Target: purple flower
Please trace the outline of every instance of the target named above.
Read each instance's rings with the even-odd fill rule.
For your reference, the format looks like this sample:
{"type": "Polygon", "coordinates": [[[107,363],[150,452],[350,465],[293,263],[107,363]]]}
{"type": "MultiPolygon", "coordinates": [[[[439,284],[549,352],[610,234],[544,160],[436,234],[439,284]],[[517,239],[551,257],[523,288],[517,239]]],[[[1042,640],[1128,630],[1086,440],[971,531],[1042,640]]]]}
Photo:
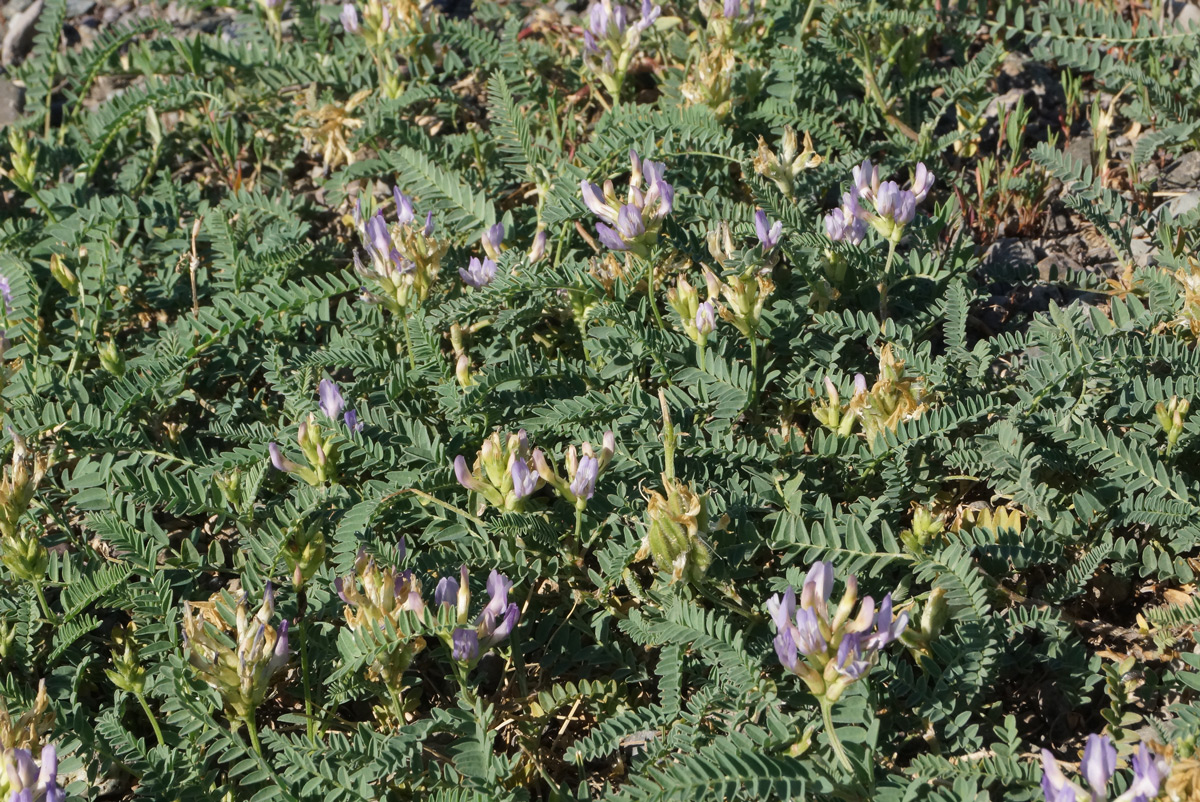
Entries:
{"type": "Polygon", "coordinates": [[[796,614],[796,596],[793,588],[789,586],[782,595],[776,594],[769,599],[767,603],[769,612],[777,629],[781,630],[789,628],[796,614]]]}
{"type": "Polygon", "coordinates": [[[498,616],[504,612],[508,603],[507,599],[509,590],[513,587],[513,583],[504,575],[493,569],[490,573],[487,581],[486,588],[489,595],[489,601],[483,613],[491,612],[494,616],[498,616]]]}
{"type": "MultiPolygon", "coordinates": [[[[652,212],[652,216],[660,220],[672,211],[674,191],[672,186],[665,181],[665,167],[660,163],[648,159],[643,162],[641,167],[647,181],[648,191],[645,197],[644,207],[648,208],[654,205],[655,200],[659,201],[658,205],[652,212]]],[[[631,159],[636,161],[638,155],[631,149],[631,159]]]]}
{"type": "Polygon", "coordinates": [[[281,622],[278,631],[278,636],[272,656],[267,666],[267,674],[273,674],[287,664],[290,655],[288,631],[289,623],[286,619],[281,622]]]}
{"type": "Polygon", "coordinates": [[[723,6],[723,16],[727,19],[733,19],[739,16],[741,8],[740,0],[725,0],[723,6]]]}
{"type": "Polygon", "coordinates": [[[799,651],[806,656],[810,656],[824,652],[827,648],[827,644],[820,630],[820,622],[815,610],[810,607],[805,607],[796,614],[793,635],[799,651]]]}
{"type": "Polygon", "coordinates": [[[504,611],[502,617],[492,613],[490,609],[485,609],[479,628],[481,646],[489,647],[503,641],[511,634],[519,620],[520,613],[519,609],[515,603],[510,603],[504,611]]]}
{"type": "Polygon", "coordinates": [[[526,498],[536,490],[539,476],[536,472],[531,471],[524,459],[514,459],[510,467],[510,473],[513,484],[513,494],[517,500],[526,498]]]}
{"type": "Polygon", "coordinates": [[[345,3],[343,7],[340,17],[344,30],[348,33],[355,34],[359,32],[360,26],[358,14],[355,6],[351,3],[345,3]]]}
{"type": "Polygon", "coordinates": [[[458,662],[471,663],[478,659],[480,652],[480,639],[478,633],[474,630],[462,628],[453,630],[452,637],[452,658],[458,662]]]}
{"type": "Polygon", "coordinates": [[[598,186],[583,179],[581,183],[582,196],[585,204],[592,213],[611,225],[617,223],[617,213],[612,207],[608,205],[601,190],[598,186]]]}
{"type": "Polygon", "coordinates": [[[819,561],[812,565],[806,575],[802,588],[802,598],[807,602],[804,606],[817,603],[818,599],[822,602],[828,602],[832,591],[833,573],[832,561],[819,561]]]}
{"type": "Polygon", "coordinates": [[[869,670],[871,663],[864,659],[860,634],[856,632],[850,632],[843,635],[842,640],[839,646],[835,663],[836,670],[842,675],[852,680],[856,680],[860,678],[869,670]]]}
{"type": "Polygon", "coordinates": [[[459,274],[465,284],[477,289],[484,287],[494,279],[497,268],[496,263],[489,258],[485,258],[482,262],[476,257],[471,257],[467,269],[459,268],[459,274]]]}
{"type": "Polygon", "coordinates": [[[337,385],[328,378],[323,378],[319,384],[319,405],[321,410],[331,421],[335,421],[341,414],[345,405],[344,400],[337,385]]]}
{"type": "Polygon", "coordinates": [[[505,228],[503,223],[498,223],[484,231],[481,241],[484,249],[487,254],[493,258],[498,258],[503,241],[505,237],[505,228]]]}
{"type": "Polygon", "coordinates": [[[1046,802],[1076,802],[1078,788],[1074,784],[1067,780],[1052,753],[1047,749],[1042,749],[1043,776],[1041,785],[1046,802]]]}
{"type": "Polygon", "coordinates": [[[1149,749],[1145,743],[1141,743],[1132,756],[1131,761],[1134,777],[1129,789],[1117,801],[1124,802],[1126,796],[1130,797],[1129,802],[1148,802],[1158,796],[1162,781],[1168,771],[1165,761],[1149,749]]]}
{"type": "Polygon", "coordinates": [[[652,25],[661,15],[661,6],[653,5],[650,0],[643,0],[641,8],[641,19],[638,24],[639,29],[643,31],[652,25]]]}
{"type": "Polygon", "coordinates": [[[856,373],[854,379],[853,385],[854,389],[854,395],[856,396],[862,393],[868,392],[867,382],[864,375],[860,373],[856,373]]]}
{"type": "Polygon", "coordinates": [[[571,491],[576,497],[589,500],[593,497],[599,469],[599,462],[594,456],[583,455],[580,460],[574,477],[569,487],[571,491]]]}
{"type": "Polygon", "coordinates": [[[41,765],[40,770],[30,751],[18,748],[10,750],[7,756],[7,765],[3,767],[7,778],[7,786],[11,794],[8,798],[8,802],[33,802],[38,799],[44,802],[61,802],[66,798],[64,793],[57,785],[57,773],[58,763],[56,747],[51,743],[42,748],[40,756],[41,765]]]}
{"type": "Polygon", "coordinates": [[[1109,781],[1115,772],[1117,755],[1115,748],[1107,737],[1091,733],[1088,737],[1081,765],[1081,772],[1087,780],[1089,788],[1095,793],[1103,795],[1109,781]]]}
{"type": "Polygon", "coordinates": [[[380,211],[367,222],[366,228],[368,243],[381,257],[389,254],[392,250],[391,236],[383,216],[380,211]]]}
{"type": "Polygon", "coordinates": [[[843,206],[827,214],[824,221],[826,232],[830,239],[836,241],[846,241],[853,245],[858,245],[865,238],[866,226],[861,208],[856,194],[848,192],[843,195],[843,206]]]}
{"type": "Polygon", "coordinates": [[[764,210],[759,209],[755,214],[755,221],[756,233],[763,251],[768,252],[774,249],[779,243],[782,230],[782,221],[777,221],[772,226],[764,210]]]}
{"type": "Polygon", "coordinates": [[[358,420],[357,413],[353,408],[345,412],[343,417],[344,423],[349,430],[357,433],[362,431],[364,427],[364,423],[358,420]]]}
{"type": "Polygon", "coordinates": [[[423,231],[424,237],[428,238],[432,237],[435,229],[434,224],[434,216],[432,211],[427,213],[426,222],[423,231]]]}
{"type": "Polygon", "coordinates": [[[603,223],[596,223],[596,229],[601,243],[612,250],[623,251],[628,250],[628,247],[617,232],[617,231],[603,223]]]}
{"type": "Polygon", "coordinates": [[[630,204],[625,204],[619,211],[617,223],[617,231],[623,240],[627,242],[641,236],[646,231],[640,208],[630,204]]]}
{"type": "Polygon", "coordinates": [[[442,606],[455,607],[457,603],[457,599],[460,587],[458,582],[452,577],[444,577],[437,584],[434,595],[435,605],[442,606]]]}
{"type": "Polygon", "coordinates": [[[533,244],[529,252],[528,257],[530,264],[534,263],[541,259],[545,253],[547,241],[547,235],[545,230],[539,230],[535,236],[533,244]]]}
{"type": "Polygon", "coordinates": [[[865,159],[860,166],[852,168],[853,183],[857,195],[873,200],[879,187],[879,181],[878,168],[872,164],[869,159],[865,159]]]}
{"type": "Polygon", "coordinates": [[[3,299],[6,312],[12,312],[12,307],[13,297],[9,281],[6,276],[0,274],[0,295],[3,299]]]}
{"type": "Polygon", "coordinates": [[[876,622],[876,632],[869,640],[869,647],[880,651],[893,641],[897,640],[906,628],[909,620],[908,611],[903,612],[894,618],[892,614],[892,599],[889,592],[881,602],[876,622]]]}
{"type": "Polygon", "coordinates": [[[918,163],[916,167],[914,177],[912,182],[911,191],[914,196],[916,202],[921,202],[925,199],[935,180],[934,175],[927,169],[923,163],[918,163]]]}
{"type": "Polygon", "coordinates": [[[403,194],[398,187],[394,187],[393,192],[394,201],[396,206],[398,222],[402,225],[409,225],[415,218],[415,213],[413,205],[410,198],[403,194]]]}
{"type": "Polygon", "coordinates": [[[777,656],[783,666],[790,671],[794,670],[798,661],[798,650],[790,628],[785,626],[778,629],[777,635],[774,640],[774,645],[777,656]]]}
{"type": "Polygon", "coordinates": [[[916,199],[912,192],[901,189],[897,183],[893,181],[882,182],[879,187],[875,203],[876,212],[880,217],[892,219],[897,225],[904,225],[911,221],[915,214],[916,199]]]}
{"type": "Polygon", "coordinates": [[[465,458],[460,455],[453,460],[453,466],[457,481],[466,489],[473,491],[479,491],[481,486],[477,479],[473,476],[467,465],[465,458]]]}
{"type": "Polygon", "coordinates": [[[713,305],[711,301],[705,301],[699,305],[696,315],[695,324],[698,331],[702,336],[706,336],[712,333],[715,329],[716,323],[713,305]]]}
{"type": "Polygon", "coordinates": [[[279,446],[273,442],[269,444],[270,457],[273,466],[278,470],[289,473],[301,470],[301,466],[289,459],[283,456],[279,446]]]}

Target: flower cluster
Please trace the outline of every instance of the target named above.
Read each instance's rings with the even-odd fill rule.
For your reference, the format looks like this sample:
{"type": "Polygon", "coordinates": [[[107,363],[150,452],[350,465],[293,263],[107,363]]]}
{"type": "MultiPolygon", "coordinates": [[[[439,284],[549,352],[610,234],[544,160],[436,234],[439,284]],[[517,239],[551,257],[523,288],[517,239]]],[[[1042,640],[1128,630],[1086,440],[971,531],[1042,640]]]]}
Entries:
{"type": "Polygon", "coordinates": [[[35,492],[49,465],[49,459],[43,455],[31,455],[25,440],[10,430],[14,445],[11,463],[0,477],[0,560],[15,576],[28,581],[41,581],[45,576],[50,555],[35,531],[23,530],[19,523],[32,500],[35,492]]]}
{"type": "MultiPolygon", "coordinates": [[[[19,715],[15,721],[4,705],[0,704],[0,759],[7,750],[23,749],[34,752],[42,742],[42,736],[53,730],[56,716],[47,693],[44,678],[39,683],[32,706],[19,715]]],[[[0,760],[0,783],[3,779],[2,769],[4,762],[0,760]]]]}
{"type": "Polygon", "coordinates": [[[185,604],[183,629],[184,645],[190,663],[201,679],[218,691],[224,701],[230,720],[247,721],[264,700],[271,678],[287,664],[289,658],[288,621],[281,621],[278,630],[269,623],[275,612],[274,590],[267,582],[262,605],[251,618],[246,595],[236,605],[234,627],[228,622],[215,599],[207,602],[189,602],[185,604]],[[228,645],[231,628],[234,635],[232,648],[228,645]]]}
{"type": "Polygon", "coordinates": [[[445,638],[455,661],[468,667],[473,666],[486,651],[506,639],[513,631],[520,618],[520,612],[517,605],[508,601],[508,594],[514,584],[506,577],[493,569],[487,581],[488,603],[476,618],[473,625],[468,627],[471,596],[468,583],[468,568],[462,566],[460,581],[450,577],[441,578],[435,590],[435,604],[439,614],[452,613],[456,627],[445,638]]]}
{"type": "Polygon", "coordinates": [[[636,151],[630,149],[631,173],[625,203],[620,202],[611,179],[605,182],[603,189],[585,180],[581,182],[583,200],[588,209],[603,221],[596,224],[596,230],[602,244],[615,251],[627,251],[645,258],[657,240],[662,221],[673,209],[674,188],[664,180],[664,166],[648,159],[641,161],[636,151]],[[645,189],[641,188],[645,178],[645,189]]]}
{"type": "Polygon", "coordinates": [[[1184,431],[1184,420],[1190,409],[1190,402],[1186,399],[1181,399],[1173,395],[1169,402],[1165,403],[1159,402],[1155,407],[1156,418],[1166,435],[1166,449],[1168,453],[1173,449],[1184,431]]]}
{"type": "MultiPolygon", "coordinates": [[[[278,444],[273,442],[268,445],[272,465],[278,470],[295,475],[314,487],[336,479],[338,444],[335,434],[336,429],[326,431],[311,412],[298,428],[297,442],[307,462],[307,466],[301,465],[284,456],[278,444]]],[[[337,385],[328,379],[322,379],[318,387],[319,406],[322,413],[335,427],[340,422],[348,429],[355,432],[361,431],[363,426],[353,409],[344,411],[345,402],[337,385]]]]}
{"type": "Polygon", "coordinates": [[[570,446],[566,455],[566,477],[559,476],[540,449],[534,450],[533,459],[538,473],[545,482],[552,486],[562,498],[579,510],[583,510],[594,494],[597,478],[610,462],[615,450],[615,439],[612,431],[606,431],[603,435],[599,455],[596,454],[591,444],[586,442],[581,446],[582,458],[574,445],[570,446]]]}
{"type": "Polygon", "coordinates": [[[340,17],[341,25],[347,33],[362,36],[369,46],[381,46],[389,42],[409,39],[432,32],[432,17],[437,8],[435,0],[367,0],[360,15],[358,8],[354,3],[344,3],[340,17]]]}
{"type": "Polygon", "coordinates": [[[758,140],[758,147],[754,162],[754,166],[757,173],[773,181],[784,195],[789,198],[794,197],[795,181],[802,171],[815,168],[824,160],[815,150],[809,133],[805,132],[803,139],[803,148],[799,147],[797,133],[789,126],[785,126],[781,151],[778,157],[761,136],[758,140]]]}
{"type": "Polygon", "coordinates": [[[724,298],[725,303],[718,306],[718,311],[723,320],[731,323],[748,339],[756,336],[765,302],[775,288],[774,282],[763,273],[751,270],[744,274],[737,274],[727,277],[723,282],[710,274],[705,277],[711,287],[716,287],[724,298]]]}
{"type": "Polygon", "coordinates": [[[51,743],[42,748],[38,761],[30,750],[20,748],[0,749],[0,761],[3,765],[3,770],[0,774],[0,798],[9,802],[61,802],[66,799],[66,793],[57,786],[58,759],[56,747],[51,743]]]}
{"type": "Polygon", "coordinates": [[[907,611],[893,617],[891,593],[884,597],[877,614],[872,597],[863,598],[856,615],[853,610],[858,601],[856,576],[847,578],[845,594],[832,612],[829,605],[833,582],[832,562],[817,562],[810,569],[805,578],[799,600],[793,588],[789,587],[782,596],[777,594],[767,602],[777,632],[774,642],[777,655],[784,667],[801,678],[814,695],[828,703],[836,702],[850,685],[865,675],[877,661],[879,652],[902,634],[908,623],[907,611]]]}
{"type": "Polygon", "coordinates": [[[704,303],[700,301],[697,289],[681,275],[677,280],[676,287],[669,289],[667,293],[667,301],[679,316],[682,327],[686,335],[701,348],[705,347],[709,335],[714,331],[716,326],[715,311],[721,284],[711,272],[706,271],[706,279],[708,296],[704,303]]]}
{"type": "Polygon", "coordinates": [[[861,423],[862,429],[869,441],[884,430],[894,431],[900,422],[918,417],[927,409],[923,383],[919,378],[905,375],[905,361],[897,359],[890,343],[881,349],[879,379],[869,388],[863,374],[856,374],[854,380],[854,393],[849,403],[843,406],[836,386],[828,376],[824,381],[828,400],[813,405],[813,415],[826,427],[842,436],[850,436],[856,422],[861,423]]]}
{"type": "Polygon", "coordinates": [[[844,194],[842,206],[826,215],[824,221],[826,232],[830,239],[858,244],[865,236],[867,223],[883,237],[893,244],[899,241],[907,224],[914,218],[916,205],[925,199],[934,182],[934,177],[921,162],[917,165],[910,189],[904,190],[894,181],[880,182],[878,166],[865,159],[862,164],[853,168],[853,188],[844,194]],[[865,200],[871,208],[861,204],[865,200]]]}
{"type": "Polygon", "coordinates": [[[699,9],[708,21],[708,32],[720,42],[727,42],[749,31],[757,21],[758,0],[699,0],[699,9]]]}
{"type": "Polygon", "coordinates": [[[482,261],[476,257],[471,257],[467,268],[459,268],[459,274],[464,284],[476,289],[486,286],[494,279],[497,268],[496,263],[490,258],[485,257],[482,261]]]}
{"type": "MultiPolygon", "coordinates": [[[[345,604],[344,615],[350,630],[382,648],[367,673],[372,680],[381,680],[394,692],[399,692],[399,680],[415,655],[425,648],[425,640],[405,621],[406,613],[420,620],[426,610],[421,595],[421,585],[411,572],[390,567],[382,568],[361,550],[356,558],[354,574],[336,578],[334,584],[338,595],[345,604]]],[[[400,559],[405,554],[405,544],[400,541],[400,559]]]]}
{"type": "Polygon", "coordinates": [[[634,12],[625,6],[612,0],[593,0],[588,10],[588,24],[584,31],[585,62],[595,73],[613,98],[618,99],[627,72],[640,43],[641,35],[661,16],[661,8],[647,0],[642,0],[640,17],[635,19],[634,12]]]}
{"type": "Polygon", "coordinates": [[[393,193],[398,221],[389,226],[380,208],[369,219],[364,220],[360,204],[355,204],[354,221],[370,263],[365,266],[355,251],[355,271],[371,286],[363,288],[362,299],[370,303],[379,303],[395,313],[405,312],[411,307],[425,301],[441,270],[441,260],[449,246],[449,242],[436,238],[432,211],[427,214],[423,224],[419,225],[412,201],[395,187],[393,193]]]}
{"type": "Polygon", "coordinates": [[[533,462],[533,454],[529,446],[526,432],[523,428],[516,434],[510,434],[504,443],[497,431],[484,441],[472,468],[468,469],[465,457],[458,455],[453,463],[456,478],[463,487],[479,494],[496,509],[504,511],[520,511],[524,509],[525,499],[542,486],[543,482],[533,462]]]}
{"type": "Polygon", "coordinates": [[[704,497],[694,492],[687,484],[663,476],[665,495],[654,490],[646,491],[647,505],[646,532],[640,550],[634,558],[640,560],[650,555],[659,571],[670,572],[674,581],[685,580],[696,585],[703,579],[711,562],[711,551],[704,539],[709,534],[709,518],[704,497]]]}
{"type": "MultiPolygon", "coordinates": [[[[1080,770],[1087,783],[1087,790],[1066,778],[1052,753],[1047,749],[1042,750],[1043,777],[1042,788],[1046,802],[1104,802],[1108,799],[1107,786],[1116,771],[1117,751],[1108,737],[1091,733],[1087,739],[1080,770]]],[[[1157,797],[1163,780],[1169,772],[1169,767],[1164,759],[1154,752],[1143,741],[1133,754],[1130,763],[1134,775],[1128,790],[1115,798],[1113,802],[1149,802],[1157,797]]]]}

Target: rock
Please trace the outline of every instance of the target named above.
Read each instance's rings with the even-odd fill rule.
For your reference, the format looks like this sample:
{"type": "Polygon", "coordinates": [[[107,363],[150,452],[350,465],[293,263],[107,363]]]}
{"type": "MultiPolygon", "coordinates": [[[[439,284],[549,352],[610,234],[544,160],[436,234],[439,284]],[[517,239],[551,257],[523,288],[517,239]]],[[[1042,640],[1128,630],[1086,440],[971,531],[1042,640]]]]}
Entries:
{"type": "Polygon", "coordinates": [[[1164,4],[1164,15],[1169,22],[1173,22],[1177,29],[1183,31],[1189,31],[1195,26],[1200,26],[1200,5],[1194,2],[1185,2],[1181,0],[1174,0],[1164,4]]]}
{"type": "Polygon", "coordinates": [[[9,80],[0,78],[0,127],[6,126],[15,123],[23,112],[24,94],[24,89],[18,86],[9,80]]]}
{"type": "Polygon", "coordinates": [[[1160,215],[1164,211],[1168,212],[1173,218],[1177,218],[1200,206],[1200,189],[1196,189],[1174,198],[1160,206],[1155,213],[1160,215]]]}
{"type": "Polygon", "coordinates": [[[1076,162],[1081,162],[1084,164],[1091,164],[1094,145],[1094,138],[1090,135],[1083,135],[1074,138],[1065,148],[1064,153],[1069,156],[1076,162]]]}
{"type": "Polygon", "coordinates": [[[1027,266],[1036,264],[1038,260],[1037,250],[1031,240],[1016,238],[1003,238],[995,241],[984,254],[982,261],[982,265],[985,269],[996,266],[1027,266]]]}
{"type": "Polygon", "coordinates": [[[1192,151],[1183,155],[1165,168],[1162,173],[1164,187],[1188,190],[1200,188],[1200,151],[1192,151]]]}
{"type": "Polygon", "coordinates": [[[1032,90],[1017,88],[992,98],[986,108],[984,113],[986,117],[993,118],[999,117],[1002,110],[1010,110],[1016,107],[1020,101],[1024,99],[1026,109],[1036,106],[1036,96],[1032,90]]]}
{"type": "Polygon", "coordinates": [[[17,63],[27,55],[32,45],[35,32],[35,26],[44,6],[44,0],[36,0],[33,4],[10,19],[8,28],[0,47],[0,65],[9,66],[17,63]]]}
{"type": "Polygon", "coordinates": [[[81,16],[89,12],[95,5],[95,0],[67,0],[66,7],[67,17],[70,18],[81,16]]]}

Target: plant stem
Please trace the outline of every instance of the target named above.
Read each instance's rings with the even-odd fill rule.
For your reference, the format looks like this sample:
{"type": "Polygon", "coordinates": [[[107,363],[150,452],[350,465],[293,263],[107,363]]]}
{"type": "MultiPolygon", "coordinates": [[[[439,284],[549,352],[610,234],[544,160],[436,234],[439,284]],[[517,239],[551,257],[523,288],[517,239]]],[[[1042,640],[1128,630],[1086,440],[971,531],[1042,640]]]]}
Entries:
{"type": "Polygon", "coordinates": [[[889,250],[881,279],[878,286],[879,296],[879,311],[881,324],[888,319],[888,303],[889,277],[890,267],[894,257],[897,243],[894,239],[889,239],[889,250]]]}
{"type": "Polygon", "coordinates": [[[648,256],[645,260],[647,267],[646,279],[647,283],[647,294],[652,312],[659,330],[665,332],[665,327],[656,303],[654,284],[654,263],[648,256]]]}
{"type": "MultiPolygon", "coordinates": [[[[308,656],[307,642],[308,638],[306,618],[302,615],[298,623],[300,646],[300,652],[307,732],[310,740],[315,740],[317,727],[313,712],[313,707],[310,674],[310,664],[308,656]]],[[[300,594],[304,593],[302,588],[300,594]]]]}
{"type": "Polygon", "coordinates": [[[581,536],[583,507],[577,504],[575,511],[575,524],[573,541],[571,545],[573,555],[580,560],[581,564],[582,541],[581,536]]]}
{"type": "Polygon", "coordinates": [[[254,713],[250,712],[244,717],[243,722],[247,729],[252,747],[259,758],[266,762],[258,736],[254,713]]]}
{"type": "Polygon", "coordinates": [[[697,356],[697,361],[698,367],[701,372],[707,372],[706,367],[706,346],[704,342],[699,342],[696,344],[697,356]]]}
{"type": "Polygon", "coordinates": [[[143,693],[135,693],[135,696],[139,702],[150,722],[156,737],[158,745],[162,746],[166,744],[158,722],[143,693]]]}
{"type": "Polygon", "coordinates": [[[57,617],[51,610],[48,604],[41,582],[34,582],[35,590],[42,610],[48,621],[56,624],[58,620],[57,617]]]}
{"type": "Polygon", "coordinates": [[[411,369],[417,370],[408,317],[406,313],[402,318],[408,358],[411,369]]]}
{"type": "Polygon", "coordinates": [[[670,412],[664,391],[660,387],[659,396],[663,422],[664,462],[664,481],[669,482],[675,479],[675,471],[674,458],[676,446],[676,437],[670,416],[670,412]]]}
{"type": "Polygon", "coordinates": [[[875,78],[872,51],[863,39],[864,61],[862,62],[864,81],[868,94],[888,123],[894,127],[902,134],[914,142],[920,139],[919,134],[892,113],[889,106],[884,98],[875,78]]]}
{"type": "Polygon", "coordinates": [[[821,697],[820,704],[825,729],[831,745],[841,765],[848,771],[853,773],[853,767],[836,732],[832,718],[832,704],[825,699],[821,697]]]}
{"type": "Polygon", "coordinates": [[[756,334],[752,332],[750,339],[751,383],[747,405],[747,411],[751,410],[754,406],[757,400],[758,390],[758,366],[756,334]]]}
{"type": "Polygon", "coordinates": [[[817,6],[817,0],[809,0],[805,13],[798,29],[801,41],[802,43],[817,6]]]}
{"type": "Polygon", "coordinates": [[[397,720],[397,729],[403,726],[405,722],[403,714],[403,709],[400,698],[399,693],[394,691],[389,686],[388,692],[391,703],[392,710],[397,720]]]}

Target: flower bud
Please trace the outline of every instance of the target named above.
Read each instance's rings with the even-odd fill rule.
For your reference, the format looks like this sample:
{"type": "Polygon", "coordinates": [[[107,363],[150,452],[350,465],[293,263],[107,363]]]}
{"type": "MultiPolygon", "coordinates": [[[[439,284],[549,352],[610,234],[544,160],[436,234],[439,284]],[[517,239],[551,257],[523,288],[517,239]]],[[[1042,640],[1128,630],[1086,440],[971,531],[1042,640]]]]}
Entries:
{"type": "Polygon", "coordinates": [[[110,339],[105,343],[99,347],[98,352],[100,363],[102,368],[117,378],[121,378],[124,374],[126,369],[124,356],[117,348],[114,341],[110,339]]]}
{"type": "Polygon", "coordinates": [[[464,388],[474,385],[470,371],[471,361],[468,355],[462,353],[456,361],[455,371],[456,379],[460,385],[464,388]]]}
{"type": "Polygon", "coordinates": [[[677,481],[665,481],[667,492],[665,496],[653,490],[647,492],[647,532],[637,559],[650,555],[659,571],[670,572],[674,581],[684,580],[697,585],[702,580],[711,562],[711,553],[703,538],[708,532],[708,517],[703,497],[696,494],[687,486],[677,481]]]}
{"type": "Polygon", "coordinates": [[[53,254],[50,259],[50,269],[51,275],[60,286],[67,291],[69,295],[76,296],[79,294],[79,281],[77,276],[66,266],[61,257],[57,254],[53,254]]]}

